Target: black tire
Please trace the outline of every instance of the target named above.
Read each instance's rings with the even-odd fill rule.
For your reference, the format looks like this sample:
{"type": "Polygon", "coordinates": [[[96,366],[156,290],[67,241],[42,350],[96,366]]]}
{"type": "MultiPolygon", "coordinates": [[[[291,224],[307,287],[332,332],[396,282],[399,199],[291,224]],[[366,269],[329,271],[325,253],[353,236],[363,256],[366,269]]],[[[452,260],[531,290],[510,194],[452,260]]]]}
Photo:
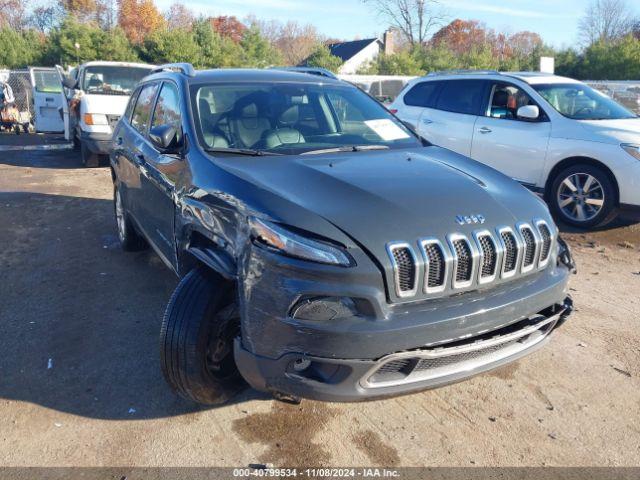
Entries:
{"type": "Polygon", "coordinates": [[[116,226],[121,247],[125,251],[131,252],[143,250],[149,247],[144,238],[137,232],[130,219],[124,203],[117,186],[114,186],[114,214],[116,222],[116,226]]]}
{"type": "Polygon", "coordinates": [[[233,340],[239,333],[239,317],[231,285],[204,267],[197,267],[188,273],[177,286],[170,300],[163,318],[160,337],[160,356],[163,375],[172,389],[185,398],[200,404],[209,405],[223,404],[244,387],[244,382],[236,367],[233,355],[233,340]]]}
{"type": "Polygon", "coordinates": [[[98,167],[100,163],[100,156],[90,151],[86,143],[81,141],[80,145],[82,164],[86,167],[92,168],[94,167],[98,167]]]}
{"type": "Polygon", "coordinates": [[[605,171],[595,166],[586,164],[575,164],[559,172],[552,181],[550,190],[547,195],[549,206],[556,219],[566,224],[583,229],[589,229],[606,225],[616,217],[617,194],[613,181],[605,171]],[[582,190],[589,177],[593,177],[588,192],[582,190]],[[572,189],[565,181],[569,179],[572,189]],[[569,204],[563,206],[563,202],[570,202],[569,204]],[[577,188],[574,192],[572,188],[577,188]]]}

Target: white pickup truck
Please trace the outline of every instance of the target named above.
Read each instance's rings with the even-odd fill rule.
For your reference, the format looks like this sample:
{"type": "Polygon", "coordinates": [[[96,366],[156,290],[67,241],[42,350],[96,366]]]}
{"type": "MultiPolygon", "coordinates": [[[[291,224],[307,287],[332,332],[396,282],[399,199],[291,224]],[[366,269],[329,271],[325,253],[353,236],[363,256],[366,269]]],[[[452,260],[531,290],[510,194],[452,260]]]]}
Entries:
{"type": "Polygon", "coordinates": [[[68,135],[76,147],[80,148],[84,166],[98,166],[101,156],[109,153],[113,130],[126,108],[129,98],[138,82],[152,71],[153,65],[134,63],[98,61],[92,61],[80,65],[63,78],[63,85],[68,89],[69,107],[68,135]]]}

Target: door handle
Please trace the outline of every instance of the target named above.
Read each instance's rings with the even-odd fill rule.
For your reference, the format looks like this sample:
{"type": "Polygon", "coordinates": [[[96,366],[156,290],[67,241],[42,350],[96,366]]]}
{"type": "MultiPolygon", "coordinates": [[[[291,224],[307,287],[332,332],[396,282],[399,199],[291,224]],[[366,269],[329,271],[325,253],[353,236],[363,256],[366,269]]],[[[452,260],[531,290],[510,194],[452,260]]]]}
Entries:
{"type": "Polygon", "coordinates": [[[115,142],[117,146],[121,146],[123,143],[123,138],[121,137],[117,137],[115,142]]]}
{"type": "Polygon", "coordinates": [[[482,134],[487,134],[492,132],[493,131],[489,128],[487,127],[483,127],[479,129],[479,132],[482,134]]]}
{"type": "Polygon", "coordinates": [[[427,118],[423,118],[421,123],[428,124],[426,125],[431,124],[433,123],[433,121],[427,118]]]}

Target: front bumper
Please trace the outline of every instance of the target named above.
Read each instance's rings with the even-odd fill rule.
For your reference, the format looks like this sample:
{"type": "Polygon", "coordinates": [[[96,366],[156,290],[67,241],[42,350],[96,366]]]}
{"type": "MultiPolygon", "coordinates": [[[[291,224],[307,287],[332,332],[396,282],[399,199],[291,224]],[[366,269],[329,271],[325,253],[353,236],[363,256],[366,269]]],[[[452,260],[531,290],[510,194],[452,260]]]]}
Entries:
{"type": "Polygon", "coordinates": [[[451,383],[515,360],[540,347],[551,332],[572,311],[567,295],[568,278],[573,268],[569,249],[561,242],[561,247],[548,268],[534,274],[495,286],[452,296],[405,304],[391,304],[386,299],[379,271],[363,257],[356,257],[357,268],[342,268],[318,265],[277,255],[259,248],[252,248],[241,277],[240,296],[241,335],[235,345],[236,362],[243,377],[256,389],[330,401],[351,401],[406,393],[451,383]],[[326,320],[297,319],[296,306],[309,295],[313,298],[350,298],[357,312],[326,320]],[[470,342],[483,351],[490,346],[474,342],[494,341],[500,336],[499,345],[484,354],[476,352],[470,362],[455,359],[460,350],[451,350],[470,342]],[[444,362],[433,355],[436,350],[446,357],[447,368],[434,373],[429,361],[444,362]],[[377,373],[380,369],[391,377],[383,378],[377,373]],[[518,338],[502,337],[515,332],[518,338]]]}
{"type": "Polygon", "coordinates": [[[275,360],[255,355],[244,349],[239,338],[235,343],[235,360],[242,375],[254,389],[324,401],[350,402],[409,393],[450,384],[504,365],[531,353],[545,344],[551,333],[564,322],[572,310],[572,301],[568,296],[564,301],[526,319],[498,330],[465,340],[430,348],[421,348],[389,354],[377,359],[337,359],[290,353],[275,360]]]}
{"type": "Polygon", "coordinates": [[[80,130],[80,141],[85,144],[91,153],[102,155],[108,155],[112,148],[112,134],[110,133],[87,132],[80,130]]]}

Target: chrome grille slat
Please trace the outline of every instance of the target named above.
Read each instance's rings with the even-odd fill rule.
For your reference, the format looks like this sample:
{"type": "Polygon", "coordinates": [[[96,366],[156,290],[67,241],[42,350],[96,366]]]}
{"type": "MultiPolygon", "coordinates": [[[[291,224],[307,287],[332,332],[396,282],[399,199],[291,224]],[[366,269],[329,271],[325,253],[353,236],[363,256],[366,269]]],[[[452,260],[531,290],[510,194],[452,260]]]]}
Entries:
{"type": "Polygon", "coordinates": [[[501,279],[509,278],[516,275],[522,252],[521,249],[521,244],[513,229],[510,227],[501,227],[497,229],[498,235],[504,251],[503,260],[501,268],[501,279]]]}
{"type": "Polygon", "coordinates": [[[497,277],[503,254],[501,243],[497,242],[489,230],[474,232],[474,236],[479,252],[479,261],[478,282],[482,284],[494,281],[497,277]]]}
{"type": "Polygon", "coordinates": [[[453,259],[452,284],[453,290],[469,287],[474,283],[474,278],[478,262],[478,251],[464,235],[460,234],[452,234],[447,238],[453,259]]]}
{"type": "Polygon", "coordinates": [[[388,250],[394,269],[394,280],[397,297],[407,297],[414,296],[417,292],[419,266],[415,255],[412,248],[408,243],[402,242],[394,242],[388,246],[388,250]]]}
{"type": "Polygon", "coordinates": [[[523,251],[521,267],[521,272],[524,273],[531,271],[535,268],[540,247],[540,240],[529,223],[518,223],[517,228],[522,238],[523,244],[523,251]]]}
{"type": "Polygon", "coordinates": [[[448,252],[444,247],[440,241],[434,238],[427,238],[419,240],[420,247],[424,262],[425,269],[424,276],[424,292],[428,294],[433,293],[441,292],[445,290],[447,286],[447,280],[450,274],[452,259],[448,252]]]}
{"type": "Polygon", "coordinates": [[[540,252],[538,263],[538,268],[542,268],[546,266],[550,259],[553,245],[554,241],[554,236],[551,229],[547,223],[543,220],[538,220],[534,222],[539,235],[541,243],[540,252]]]}

